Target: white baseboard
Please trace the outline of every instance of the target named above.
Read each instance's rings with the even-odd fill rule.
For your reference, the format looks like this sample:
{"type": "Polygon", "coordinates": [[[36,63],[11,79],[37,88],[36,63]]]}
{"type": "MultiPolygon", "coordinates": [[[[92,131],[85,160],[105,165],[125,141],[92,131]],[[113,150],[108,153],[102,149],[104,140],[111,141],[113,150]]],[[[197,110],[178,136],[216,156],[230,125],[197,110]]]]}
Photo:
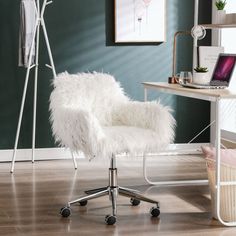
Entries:
{"type": "MultiPolygon", "coordinates": [[[[69,149],[61,148],[38,148],[36,149],[35,150],[35,160],[44,160],[63,159],[70,159],[72,158],[71,151],[70,153],[69,149]]],[[[16,161],[30,161],[32,157],[32,149],[18,149],[16,155],[16,161]]],[[[12,160],[13,153],[13,149],[9,149],[7,150],[0,150],[0,162],[7,162],[12,160]]],[[[82,153],[78,155],[79,154],[74,154],[76,158],[83,158],[83,157],[82,153]]]]}
{"type": "MultiPolygon", "coordinates": [[[[46,160],[65,159],[71,159],[72,157],[70,152],[69,149],[61,148],[39,148],[35,149],[35,160],[46,160]]],[[[168,153],[173,155],[181,153],[182,154],[193,154],[194,152],[198,153],[199,147],[202,145],[208,145],[205,143],[194,143],[190,144],[170,144],[168,148],[168,153]]],[[[30,161],[32,156],[32,150],[30,149],[17,149],[16,161],[30,161]]],[[[0,162],[8,162],[12,160],[13,150],[14,149],[9,149],[7,150],[0,150],[0,162]]],[[[82,153],[78,154],[74,153],[75,157],[78,158],[84,158],[83,154],[82,153]]]]}
{"type": "Polygon", "coordinates": [[[221,137],[224,139],[228,140],[232,142],[236,142],[236,133],[224,130],[221,130],[221,137]]]}

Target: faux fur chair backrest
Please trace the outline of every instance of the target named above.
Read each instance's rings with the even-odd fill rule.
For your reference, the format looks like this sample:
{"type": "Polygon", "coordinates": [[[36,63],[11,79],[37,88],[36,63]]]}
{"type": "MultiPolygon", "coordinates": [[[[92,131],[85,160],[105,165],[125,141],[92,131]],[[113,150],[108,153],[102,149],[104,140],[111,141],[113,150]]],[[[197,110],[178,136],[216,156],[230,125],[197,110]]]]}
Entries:
{"type": "Polygon", "coordinates": [[[131,153],[140,152],[150,152],[162,149],[173,140],[175,121],[172,116],[168,107],[163,106],[157,102],[145,102],[131,101],[124,93],[118,82],[116,82],[113,76],[101,73],[89,73],[75,74],[61,73],[53,81],[54,88],[50,97],[50,107],[52,130],[56,142],[62,146],[67,147],[74,151],[82,151],[87,157],[100,156],[110,156],[112,152],[117,153],[124,151],[131,153]],[[151,134],[143,138],[144,130],[151,134]],[[134,139],[137,140],[139,135],[138,148],[134,139]],[[130,127],[132,130],[132,136],[130,132],[130,127]]]}
{"type": "Polygon", "coordinates": [[[95,72],[93,73],[89,73],[69,74],[65,72],[58,75],[58,76],[54,81],[54,87],[56,87],[52,95],[57,99],[52,99],[57,101],[60,106],[64,106],[69,107],[76,109],[77,108],[87,110],[88,112],[92,112],[102,126],[107,126],[112,125],[112,110],[114,106],[123,102],[127,102],[129,99],[124,93],[118,82],[115,81],[114,77],[107,74],[99,73],[95,72]]]}

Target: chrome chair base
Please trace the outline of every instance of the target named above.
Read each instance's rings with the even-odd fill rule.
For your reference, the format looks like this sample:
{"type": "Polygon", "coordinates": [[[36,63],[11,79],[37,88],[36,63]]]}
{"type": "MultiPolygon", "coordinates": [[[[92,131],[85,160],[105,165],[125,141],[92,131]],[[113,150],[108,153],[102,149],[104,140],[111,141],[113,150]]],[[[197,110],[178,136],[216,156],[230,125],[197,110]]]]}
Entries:
{"type": "Polygon", "coordinates": [[[114,155],[111,159],[111,166],[109,169],[109,185],[106,187],[99,188],[85,191],[86,195],[79,198],[75,200],[68,202],[67,206],[63,207],[60,212],[63,217],[67,217],[71,214],[71,210],[70,206],[73,204],[79,203],[82,207],[83,206],[87,205],[88,200],[98,198],[103,196],[108,195],[112,205],[112,214],[105,217],[105,221],[108,225],[112,225],[115,224],[116,220],[117,210],[117,199],[118,195],[120,195],[131,198],[130,201],[133,206],[135,206],[139,205],[140,201],[143,201],[155,204],[155,205],[156,206],[151,208],[150,212],[153,217],[158,217],[160,213],[159,204],[159,202],[155,200],[146,197],[139,192],[139,191],[124,187],[118,186],[117,181],[117,169],[115,165],[115,157],[114,155]]]}

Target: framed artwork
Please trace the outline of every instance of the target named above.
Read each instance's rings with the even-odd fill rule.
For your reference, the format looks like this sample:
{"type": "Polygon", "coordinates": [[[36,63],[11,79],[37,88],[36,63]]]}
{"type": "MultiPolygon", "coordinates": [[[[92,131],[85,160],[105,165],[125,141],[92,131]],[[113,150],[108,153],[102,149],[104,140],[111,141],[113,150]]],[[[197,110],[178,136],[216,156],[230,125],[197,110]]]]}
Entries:
{"type": "Polygon", "coordinates": [[[166,0],[115,0],[115,42],[119,43],[146,42],[166,42],[166,0]]]}

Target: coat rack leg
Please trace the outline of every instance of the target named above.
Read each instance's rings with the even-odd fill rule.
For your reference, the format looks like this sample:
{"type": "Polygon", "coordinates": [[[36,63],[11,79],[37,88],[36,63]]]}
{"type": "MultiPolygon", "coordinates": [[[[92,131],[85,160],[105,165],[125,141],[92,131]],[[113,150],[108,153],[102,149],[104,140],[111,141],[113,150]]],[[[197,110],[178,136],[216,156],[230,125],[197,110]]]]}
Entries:
{"type": "MultiPolygon", "coordinates": [[[[36,50],[35,61],[34,90],[33,120],[32,141],[32,162],[34,162],[35,158],[35,147],[36,125],[37,103],[37,95],[38,73],[38,69],[39,65],[38,61],[39,55],[39,44],[40,24],[42,27],[43,31],[47,48],[50,61],[50,65],[49,66],[52,70],[54,78],[56,78],[56,72],[54,63],[50,46],[46,28],[44,20],[44,13],[45,9],[48,4],[52,3],[52,1],[48,2],[48,0],[44,0],[41,9],[41,13],[40,10],[40,2],[41,1],[37,0],[37,5],[38,21],[36,25],[34,30],[33,37],[35,39],[36,37],[36,50]]],[[[13,154],[12,161],[11,170],[9,171],[13,174],[16,157],[16,154],[20,132],[21,126],[24,107],[27,89],[30,71],[33,67],[34,66],[31,66],[33,51],[33,49],[35,45],[35,41],[34,39],[33,41],[30,50],[29,60],[27,68],[23,93],[22,98],[21,105],[16,134],[13,154]]],[[[77,164],[74,156],[72,152],[71,154],[74,162],[75,169],[77,168],[77,164]]]]}
{"type": "MultiPolygon", "coordinates": [[[[32,60],[33,50],[35,43],[33,39],[32,44],[30,50],[29,60],[27,68],[27,70],[24,87],[22,99],[21,104],[20,112],[18,122],[16,135],[14,149],[13,153],[12,162],[11,171],[9,172],[13,173],[14,169],[14,167],[16,156],[16,152],[18,144],[18,142],[20,131],[21,126],[22,118],[24,107],[26,94],[28,83],[30,71],[32,67],[31,64],[32,60]]],[[[35,38],[37,29],[39,26],[39,24],[36,24],[33,35],[33,38],[35,38]]]]}
{"type": "Polygon", "coordinates": [[[43,31],[46,44],[47,48],[50,61],[50,65],[51,63],[50,67],[52,70],[54,78],[56,78],[56,72],[53,59],[51,50],[48,37],[46,28],[44,20],[43,15],[41,15],[41,23],[43,31]]]}
{"type": "Polygon", "coordinates": [[[36,125],[37,107],[37,93],[38,75],[38,69],[39,63],[38,65],[39,51],[39,39],[40,29],[38,26],[36,34],[36,46],[35,63],[35,69],[34,86],[34,96],[33,113],[33,120],[32,137],[32,163],[34,163],[35,159],[35,143],[36,129],[36,125]]]}

